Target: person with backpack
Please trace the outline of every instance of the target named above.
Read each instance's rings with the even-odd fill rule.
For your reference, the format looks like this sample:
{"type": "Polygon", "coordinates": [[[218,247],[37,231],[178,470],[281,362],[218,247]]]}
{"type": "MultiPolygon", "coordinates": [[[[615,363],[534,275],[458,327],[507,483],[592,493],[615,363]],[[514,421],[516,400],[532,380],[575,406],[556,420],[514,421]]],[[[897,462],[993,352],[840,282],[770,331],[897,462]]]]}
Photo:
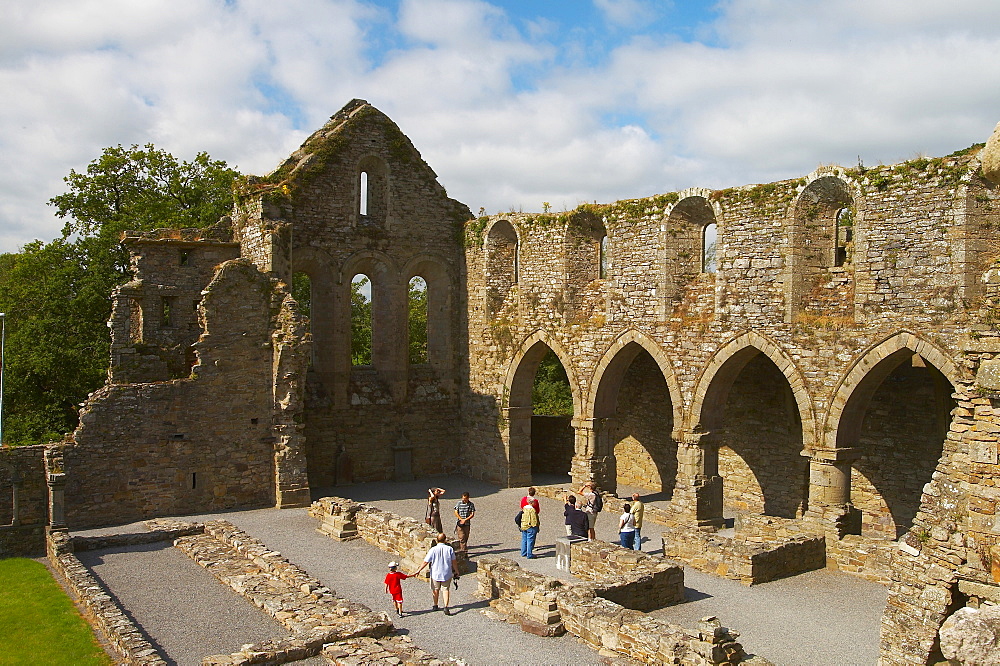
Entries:
{"type": "Polygon", "coordinates": [[[587,515],[588,521],[588,537],[591,541],[596,539],[596,526],[597,516],[603,508],[603,499],[597,489],[596,484],[592,481],[588,481],[578,491],[581,496],[583,505],[581,510],[587,515]]]}
{"type": "Polygon", "coordinates": [[[519,515],[521,516],[519,527],[522,536],[521,545],[521,556],[527,559],[534,559],[533,550],[540,525],[538,514],[533,505],[530,501],[522,509],[519,515]]]}

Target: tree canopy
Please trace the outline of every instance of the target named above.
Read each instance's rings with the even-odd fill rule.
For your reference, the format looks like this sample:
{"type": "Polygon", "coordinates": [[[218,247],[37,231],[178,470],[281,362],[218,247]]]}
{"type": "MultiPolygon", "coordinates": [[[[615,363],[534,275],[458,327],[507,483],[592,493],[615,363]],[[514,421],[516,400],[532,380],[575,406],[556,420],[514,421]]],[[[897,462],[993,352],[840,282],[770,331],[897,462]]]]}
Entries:
{"type": "Polygon", "coordinates": [[[73,169],[65,179],[68,191],[49,200],[59,217],[66,220],[61,237],[46,243],[37,240],[24,246],[20,252],[0,255],[0,310],[6,314],[6,341],[4,379],[3,442],[20,445],[48,441],[76,427],[78,405],[104,382],[108,368],[110,339],[106,323],[110,315],[111,289],[129,279],[127,254],[119,242],[122,231],[172,227],[203,227],[214,223],[232,208],[232,185],[239,174],[221,161],[212,161],[206,153],[199,153],[192,162],[182,161],[150,144],[143,147],[108,147],[81,174],[73,169]]]}

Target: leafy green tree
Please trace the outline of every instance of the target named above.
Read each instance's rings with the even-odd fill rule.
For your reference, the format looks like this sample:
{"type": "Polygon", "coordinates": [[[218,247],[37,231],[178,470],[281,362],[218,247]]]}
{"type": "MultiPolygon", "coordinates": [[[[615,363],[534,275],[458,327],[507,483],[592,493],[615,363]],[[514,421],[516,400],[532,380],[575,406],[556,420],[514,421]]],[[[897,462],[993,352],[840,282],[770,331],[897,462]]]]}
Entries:
{"type": "Polygon", "coordinates": [[[119,241],[122,231],[170,227],[203,227],[214,223],[231,209],[233,184],[239,173],[201,153],[192,162],[180,161],[164,151],[148,146],[109,147],[81,173],[72,170],[65,180],[69,191],[50,200],[58,216],[66,220],[62,237],[47,243],[35,240],[16,253],[0,255],[0,310],[6,313],[7,334],[4,375],[3,435],[5,443],[25,444],[49,441],[76,427],[78,404],[104,383],[108,367],[110,338],[106,323],[110,315],[110,292],[129,278],[127,256],[119,241]]]}
{"type": "Polygon", "coordinates": [[[359,274],[352,282],[351,305],[351,341],[352,365],[372,365],[372,313],[371,300],[366,294],[365,286],[369,284],[369,277],[359,274]]]}
{"type": "Polygon", "coordinates": [[[536,373],[533,386],[533,413],[537,415],[561,416],[573,414],[573,405],[572,394],[566,371],[556,355],[550,350],[543,358],[536,373]]]}
{"type": "Polygon", "coordinates": [[[408,291],[408,348],[410,364],[423,364],[428,362],[428,329],[427,288],[426,283],[421,277],[417,276],[410,280],[408,291]]]}

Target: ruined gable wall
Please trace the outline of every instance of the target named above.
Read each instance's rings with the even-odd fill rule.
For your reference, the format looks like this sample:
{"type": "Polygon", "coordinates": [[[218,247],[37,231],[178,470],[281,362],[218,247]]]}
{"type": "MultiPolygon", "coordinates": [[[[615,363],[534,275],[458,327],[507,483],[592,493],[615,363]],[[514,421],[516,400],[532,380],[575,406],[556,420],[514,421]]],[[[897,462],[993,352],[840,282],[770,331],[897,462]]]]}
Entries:
{"type": "Polygon", "coordinates": [[[225,263],[208,287],[199,310],[206,329],[196,345],[199,360],[190,377],[171,381],[105,386],[88,399],[72,442],[61,446],[62,468],[66,475],[66,522],[73,529],[160,516],[219,510],[243,506],[266,506],[274,503],[270,327],[271,286],[268,279],[247,262],[236,260],[225,263]]]}
{"type": "Polygon", "coordinates": [[[392,479],[397,468],[394,447],[410,452],[413,474],[424,475],[451,470],[459,443],[458,388],[463,381],[464,297],[460,227],[469,216],[468,209],[447,197],[432,171],[392,121],[366,103],[354,101],[337,114],[277,171],[257,185],[265,193],[247,203],[236,229],[246,256],[287,283],[295,272],[308,273],[312,287],[311,311],[312,367],[307,378],[304,431],[311,484],[321,486],[348,480],[392,479]],[[373,318],[373,366],[350,366],[350,282],[360,272],[371,279],[373,318]],[[429,289],[429,364],[410,366],[407,357],[407,284],[415,274],[426,279],[429,289]],[[368,177],[367,212],[361,215],[361,172],[368,177]]]}

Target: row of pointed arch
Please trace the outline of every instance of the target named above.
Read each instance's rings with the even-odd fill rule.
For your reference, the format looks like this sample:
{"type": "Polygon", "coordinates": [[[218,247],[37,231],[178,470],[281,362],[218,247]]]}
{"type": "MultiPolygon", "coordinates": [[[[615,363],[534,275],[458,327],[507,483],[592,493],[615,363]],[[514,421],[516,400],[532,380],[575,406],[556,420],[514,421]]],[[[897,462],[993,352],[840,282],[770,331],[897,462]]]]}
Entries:
{"type": "Polygon", "coordinates": [[[692,400],[686,405],[670,358],[655,341],[638,331],[630,330],[618,337],[604,353],[594,372],[589,391],[584,393],[568,352],[558,341],[542,332],[536,332],[525,339],[511,363],[505,383],[508,407],[531,406],[531,385],[537,361],[550,348],[565,368],[572,392],[574,415],[598,419],[613,416],[623,375],[637,355],[644,350],[655,360],[667,385],[675,424],[686,424],[689,431],[709,430],[715,426],[725,397],[717,392],[729,390],[727,379],[738,374],[750,359],[760,353],[769,358],[789,382],[801,423],[803,441],[819,447],[834,448],[850,446],[870,396],[903,357],[917,355],[931,364],[953,385],[965,378],[961,369],[944,351],[916,334],[900,331],[877,342],[861,353],[838,382],[825,415],[817,414],[803,375],[788,353],[768,337],[754,331],[748,331],[734,337],[721,347],[698,374],[692,400]]]}

